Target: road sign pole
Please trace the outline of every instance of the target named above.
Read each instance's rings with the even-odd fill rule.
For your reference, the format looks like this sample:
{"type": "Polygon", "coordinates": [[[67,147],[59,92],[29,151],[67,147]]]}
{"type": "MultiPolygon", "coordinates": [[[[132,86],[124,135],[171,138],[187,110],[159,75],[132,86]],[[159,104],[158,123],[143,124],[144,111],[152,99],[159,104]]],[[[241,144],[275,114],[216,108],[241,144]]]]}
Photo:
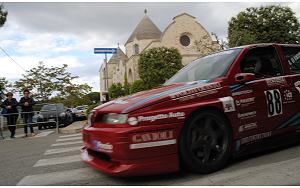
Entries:
{"type": "Polygon", "coordinates": [[[59,133],[59,121],[58,114],[59,116],[58,112],[58,109],[57,104],[55,104],[56,108],[56,131],[58,135],[59,133]]]}
{"type": "Polygon", "coordinates": [[[106,76],[106,81],[105,79],[106,83],[106,87],[105,89],[108,93],[108,86],[109,88],[108,83],[108,73],[107,60],[107,53],[105,53],[105,62],[106,76]]]}
{"type": "MultiPolygon", "coordinates": [[[[106,71],[104,73],[104,87],[105,85],[104,90],[106,91],[104,91],[107,96],[108,94],[109,83],[108,80],[108,69],[107,62],[108,64],[107,58],[107,54],[116,54],[118,50],[118,48],[94,48],[94,54],[105,54],[105,67],[106,71]]],[[[100,89],[100,101],[103,96],[103,93],[100,89]]],[[[101,88],[101,82],[100,84],[100,88],[101,88]]],[[[101,72],[100,75],[101,77],[101,72]]]]}

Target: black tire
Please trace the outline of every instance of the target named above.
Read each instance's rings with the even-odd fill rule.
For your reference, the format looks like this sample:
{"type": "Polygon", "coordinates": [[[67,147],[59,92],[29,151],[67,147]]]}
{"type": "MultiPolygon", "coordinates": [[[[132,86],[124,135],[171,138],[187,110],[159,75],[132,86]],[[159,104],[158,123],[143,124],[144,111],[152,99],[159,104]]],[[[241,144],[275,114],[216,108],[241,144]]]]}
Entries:
{"type": "Polygon", "coordinates": [[[42,125],[40,124],[38,124],[38,130],[42,130],[42,125]]]}
{"type": "Polygon", "coordinates": [[[205,174],[214,172],[221,169],[226,165],[229,158],[230,158],[232,145],[232,131],[229,124],[224,115],[216,111],[210,110],[197,112],[189,118],[183,128],[180,135],[179,146],[180,158],[183,166],[195,172],[205,174]]]}

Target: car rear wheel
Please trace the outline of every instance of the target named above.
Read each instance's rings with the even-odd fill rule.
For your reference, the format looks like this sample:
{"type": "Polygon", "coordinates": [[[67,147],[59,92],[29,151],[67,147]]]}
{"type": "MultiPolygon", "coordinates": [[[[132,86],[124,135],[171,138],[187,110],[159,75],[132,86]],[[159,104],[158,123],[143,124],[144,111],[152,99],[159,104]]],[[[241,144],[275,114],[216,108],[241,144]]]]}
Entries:
{"type": "Polygon", "coordinates": [[[210,173],[219,170],[225,166],[229,158],[231,153],[232,137],[232,133],[229,124],[224,115],[215,111],[204,111],[197,113],[191,117],[183,128],[181,132],[179,144],[180,155],[183,165],[193,171],[200,173],[210,173]]]}

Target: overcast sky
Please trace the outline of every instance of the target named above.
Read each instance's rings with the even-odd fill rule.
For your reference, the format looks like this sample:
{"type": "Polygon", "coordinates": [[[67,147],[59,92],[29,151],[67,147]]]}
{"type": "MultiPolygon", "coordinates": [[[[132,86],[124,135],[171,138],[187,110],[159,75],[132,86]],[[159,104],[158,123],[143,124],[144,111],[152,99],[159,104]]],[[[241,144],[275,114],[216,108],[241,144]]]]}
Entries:
{"type": "MultiPolygon", "coordinates": [[[[148,9],[148,14],[155,24],[163,31],[171,22],[173,17],[184,12],[191,14],[206,28],[208,32],[215,32],[221,38],[226,38],[227,34],[227,24],[231,17],[248,7],[265,5],[266,3],[206,3],[202,2],[196,3],[98,3],[3,3],[8,12],[7,22],[0,30],[0,46],[6,50],[12,57],[18,63],[26,70],[36,66],[39,61],[43,61],[48,66],[60,66],[67,63],[69,67],[68,71],[80,77],[77,81],[79,83],[87,83],[92,86],[94,91],[99,91],[99,68],[102,61],[103,63],[103,56],[93,54],[93,48],[98,47],[117,47],[118,42],[123,49],[124,44],[144,14],[144,9],[148,9]]],[[[22,77],[24,71],[0,51],[0,77],[5,77],[12,82],[22,77]]],[[[284,3],[284,5],[290,6],[296,13],[297,17],[300,18],[300,3],[284,3]]],[[[267,3],[269,4],[279,4],[277,3],[267,3]]]]}

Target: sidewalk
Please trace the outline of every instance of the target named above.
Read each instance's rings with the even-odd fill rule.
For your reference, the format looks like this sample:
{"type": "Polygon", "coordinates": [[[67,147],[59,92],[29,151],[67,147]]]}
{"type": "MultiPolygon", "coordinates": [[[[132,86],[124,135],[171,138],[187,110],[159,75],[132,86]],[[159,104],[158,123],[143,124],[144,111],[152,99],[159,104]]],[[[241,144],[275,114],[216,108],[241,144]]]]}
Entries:
{"type": "Polygon", "coordinates": [[[67,134],[78,133],[82,131],[84,124],[85,126],[86,120],[84,121],[78,121],[74,122],[66,127],[64,128],[62,128],[58,131],[63,134],[67,134]]]}

